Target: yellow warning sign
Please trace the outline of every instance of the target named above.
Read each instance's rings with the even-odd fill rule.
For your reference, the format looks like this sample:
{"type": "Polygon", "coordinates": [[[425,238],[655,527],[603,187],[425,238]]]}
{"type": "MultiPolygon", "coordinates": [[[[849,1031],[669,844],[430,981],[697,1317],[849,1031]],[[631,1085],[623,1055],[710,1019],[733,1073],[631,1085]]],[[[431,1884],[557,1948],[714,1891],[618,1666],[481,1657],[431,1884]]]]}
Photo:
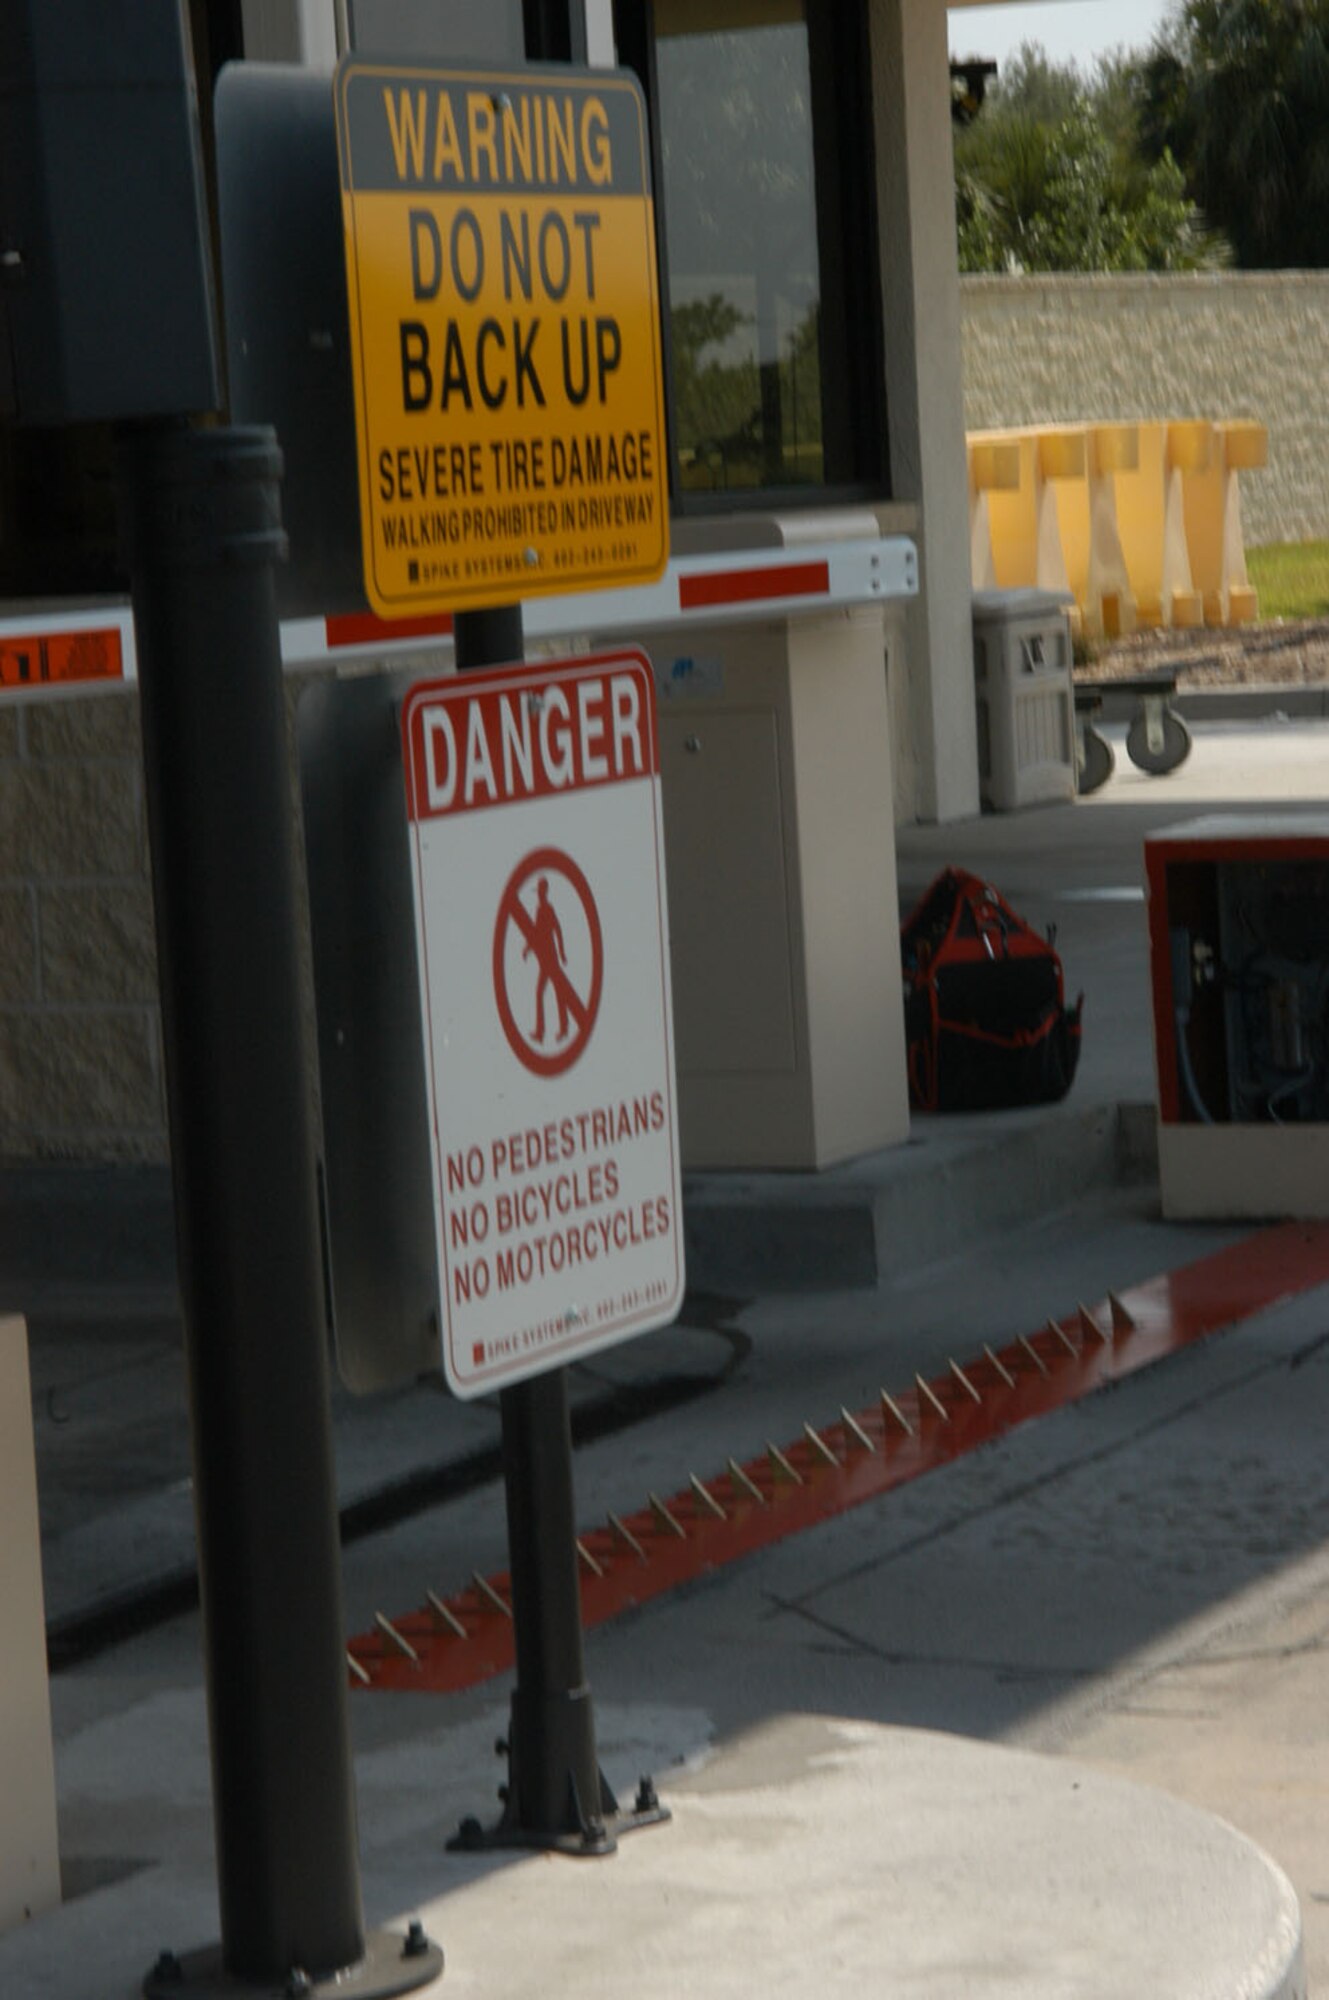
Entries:
{"type": "Polygon", "coordinates": [[[364,576],[369,603],[384,618],[511,603],[531,595],[653,581],[668,561],[668,525],[659,311],[644,108],[637,82],[626,73],[531,69],[508,74],[389,66],[349,57],[337,69],[336,101],[358,440],[364,576]]]}

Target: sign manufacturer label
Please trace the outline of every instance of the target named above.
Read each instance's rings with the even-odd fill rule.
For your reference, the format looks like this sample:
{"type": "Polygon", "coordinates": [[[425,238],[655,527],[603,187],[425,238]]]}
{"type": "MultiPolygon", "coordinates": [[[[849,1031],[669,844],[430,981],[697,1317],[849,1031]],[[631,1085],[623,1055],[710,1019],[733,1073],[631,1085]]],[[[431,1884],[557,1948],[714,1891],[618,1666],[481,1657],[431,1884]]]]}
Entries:
{"type": "Polygon", "coordinates": [[[372,607],[386,618],[515,602],[534,594],[655,580],[668,560],[668,524],[659,317],[644,105],[635,78],[620,72],[527,69],[515,73],[392,67],[348,56],[337,69],[336,99],[358,438],[365,587],[372,607]]]}
{"type": "Polygon", "coordinates": [[[42,689],[125,680],[121,632],[113,626],[62,631],[56,630],[6,634],[0,637],[0,688],[15,690],[42,689]]]}
{"type": "Polygon", "coordinates": [[[475,1397],[673,1320],[683,1300],[684,1270],[658,748],[653,677],[645,655],[628,651],[536,669],[501,669],[418,684],[407,694],[402,721],[431,1125],[445,1375],[458,1396],[475,1397]]]}

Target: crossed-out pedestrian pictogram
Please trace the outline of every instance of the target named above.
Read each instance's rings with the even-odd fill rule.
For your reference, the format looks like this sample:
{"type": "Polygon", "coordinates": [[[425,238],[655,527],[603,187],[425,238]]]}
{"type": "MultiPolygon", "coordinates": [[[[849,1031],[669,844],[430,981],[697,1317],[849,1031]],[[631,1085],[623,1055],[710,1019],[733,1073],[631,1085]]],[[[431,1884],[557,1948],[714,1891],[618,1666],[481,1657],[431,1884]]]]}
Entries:
{"type": "Polygon", "coordinates": [[[598,910],[588,881],[576,862],[559,848],[547,847],[532,851],[516,865],[500,897],[493,942],[493,980],[498,1013],[506,1038],[518,1060],[536,1075],[550,1077],[569,1071],[585,1050],[596,1022],[603,984],[603,942],[598,910]],[[583,965],[580,982],[569,971],[569,941],[564,931],[579,917],[586,930],[577,959],[583,965]],[[514,964],[531,970],[524,992],[513,995],[514,962],[509,956],[509,937],[515,927],[522,949],[514,964]]]}

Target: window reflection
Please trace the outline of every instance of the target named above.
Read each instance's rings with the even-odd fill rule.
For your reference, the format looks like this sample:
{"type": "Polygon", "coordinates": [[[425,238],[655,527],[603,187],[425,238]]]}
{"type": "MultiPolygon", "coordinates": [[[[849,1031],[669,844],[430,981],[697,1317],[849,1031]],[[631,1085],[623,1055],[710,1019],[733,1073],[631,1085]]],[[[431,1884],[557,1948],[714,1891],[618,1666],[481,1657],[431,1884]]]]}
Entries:
{"type": "Polygon", "coordinates": [[[676,452],[684,492],[820,485],[825,482],[819,337],[820,301],[809,56],[805,8],[799,0],[655,1],[656,55],[668,257],[676,452]]]}

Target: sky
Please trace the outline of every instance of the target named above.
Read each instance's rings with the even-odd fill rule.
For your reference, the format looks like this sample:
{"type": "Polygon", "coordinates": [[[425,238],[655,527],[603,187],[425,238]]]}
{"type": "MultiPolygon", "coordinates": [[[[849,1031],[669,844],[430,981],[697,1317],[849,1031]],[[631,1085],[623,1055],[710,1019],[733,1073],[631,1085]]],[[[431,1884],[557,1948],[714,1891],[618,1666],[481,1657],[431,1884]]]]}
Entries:
{"type": "Polygon", "coordinates": [[[1050,58],[1058,62],[1075,61],[1082,69],[1091,70],[1095,56],[1116,48],[1145,50],[1171,7],[1172,0],[1035,0],[1035,4],[990,5],[949,10],[950,53],[955,57],[978,55],[1001,62],[1025,41],[1040,42],[1050,58]]]}

